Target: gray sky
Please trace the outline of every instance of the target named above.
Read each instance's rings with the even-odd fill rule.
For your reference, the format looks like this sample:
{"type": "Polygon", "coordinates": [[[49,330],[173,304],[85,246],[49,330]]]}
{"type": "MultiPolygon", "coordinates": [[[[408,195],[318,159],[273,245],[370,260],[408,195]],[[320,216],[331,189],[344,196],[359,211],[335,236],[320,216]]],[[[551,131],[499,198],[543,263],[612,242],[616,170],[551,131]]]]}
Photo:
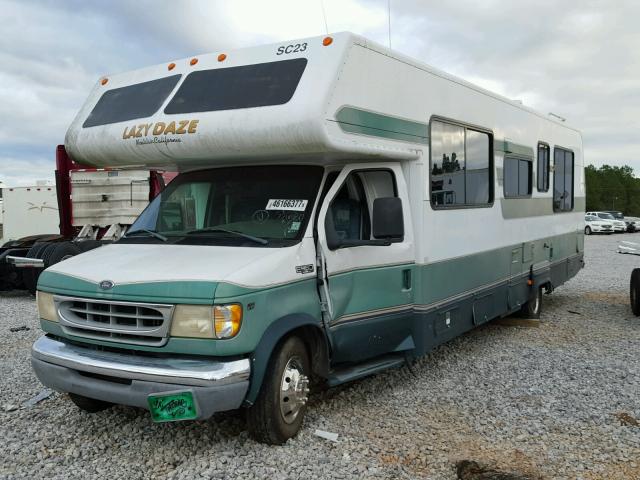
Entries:
{"type": "MultiPolygon", "coordinates": [[[[67,128],[95,82],[100,76],[207,52],[225,50],[325,33],[320,0],[174,0],[98,1],[76,0],[0,0],[0,180],[11,186],[31,184],[38,179],[53,179],[55,145],[62,143],[67,128]]],[[[640,6],[639,0],[569,1],[474,0],[470,1],[392,0],[392,48],[547,113],[551,111],[566,117],[569,124],[583,130],[586,163],[630,164],[640,176],[640,6]]],[[[324,0],[329,32],[349,30],[387,45],[387,0],[324,0]]]]}

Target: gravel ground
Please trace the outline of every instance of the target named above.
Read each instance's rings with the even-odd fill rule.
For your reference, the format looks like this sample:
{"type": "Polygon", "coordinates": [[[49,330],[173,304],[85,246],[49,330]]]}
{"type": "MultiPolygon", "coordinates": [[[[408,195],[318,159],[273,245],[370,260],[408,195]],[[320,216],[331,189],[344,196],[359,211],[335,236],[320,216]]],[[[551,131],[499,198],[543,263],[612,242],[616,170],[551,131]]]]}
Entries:
{"type": "Polygon", "coordinates": [[[540,328],[486,325],[446,344],[418,362],[410,372],[406,367],[324,392],[313,397],[302,433],[282,447],[267,447],[248,439],[240,414],[220,415],[206,422],[153,425],[146,411],[120,406],[92,416],[77,410],[65,396],[57,393],[34,406],[25,408],[22,403],[43,390],[29,367],[29,346],[39,335],[35,301],[21,293],[0,295],[0,434],[1,442],[0,478],[200,478],[408,478],[455,479],[455,461],[467,459],[543,478],[640,479],[640,362],[640,321],[631,314],[628,302],[628,279],[633,266],[640,266],[640,257],[615,254],[617,242],[632,236],[586,237],[586,268],[574,279],[546,298],[540,328]],[[313,435],[317,428],[340,434],[337,443],[313,435]],[[30,331],[10,332],[10,327],[29,326],[30,331]]]}

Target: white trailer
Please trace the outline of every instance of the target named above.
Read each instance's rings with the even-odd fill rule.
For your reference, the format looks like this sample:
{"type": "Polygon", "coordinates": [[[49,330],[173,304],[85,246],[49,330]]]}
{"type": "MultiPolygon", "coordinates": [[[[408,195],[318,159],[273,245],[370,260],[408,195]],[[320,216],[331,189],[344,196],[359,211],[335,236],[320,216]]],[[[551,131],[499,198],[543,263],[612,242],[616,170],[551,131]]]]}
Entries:
{"type": "Polygon", "coordinates": [[[0,245],[25,237],[44,233],[57,232],[59,221],[57,200],[55,186],[29,186],[27,187],[6,187],[2,188],[1,202],[2,210],[1,222],[2,226],[2,233],[0,245]]]}
{"type": "Polygon", "coordinates": [[[83,168],[69,159],[63,146],[58,146],[56,162],[56,187],[44,186],[9,188],[3,189],[4,242],[0,248],[0,289],[26,288],[34,293],[40,272],[45,268],[67,258],[119,239],[148,204],[150,198],[165,186],[163,177],[157,172],[146,169],[129,169],[125,171],[111,168],[83,168]]]}
{"type": "Polygon", "coordinates": [[[174,167],[182,172],[148,207],[119,242],[52,266],[40,276],[38,298],[43,336],[33,347],[33,366],[42,383],[68,393],[79,407],[92,412],[116,402],[148,408],[156,421],[207,418],[215,412],[245,407],[252,436],[267,443],[283,443],[300,429],[312,378],[334,385],[402,364],[493,318],[516,313],[539,317],[543,296],[576,274],[583,265],[583,230],[585,199],[582,140],[579,131],[533,110],[357,36],[343,34],[198,56],[99,79],[68,131],[65,144],[74,160],[100,167],[174,167]]]}

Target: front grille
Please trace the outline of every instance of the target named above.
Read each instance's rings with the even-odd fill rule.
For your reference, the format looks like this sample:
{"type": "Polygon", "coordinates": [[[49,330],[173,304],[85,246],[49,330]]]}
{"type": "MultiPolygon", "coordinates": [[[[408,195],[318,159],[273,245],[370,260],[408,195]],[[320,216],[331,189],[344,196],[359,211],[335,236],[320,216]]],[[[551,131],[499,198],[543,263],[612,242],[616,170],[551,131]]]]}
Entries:
{"type": "Polygon", "coordinates": [[[123,343],[158,346],[164,345],[167,341],[173,309],[172,305],[123,302],[65,297],[54,297],[61,326],[65,332],[72,335],[123,343]]]}

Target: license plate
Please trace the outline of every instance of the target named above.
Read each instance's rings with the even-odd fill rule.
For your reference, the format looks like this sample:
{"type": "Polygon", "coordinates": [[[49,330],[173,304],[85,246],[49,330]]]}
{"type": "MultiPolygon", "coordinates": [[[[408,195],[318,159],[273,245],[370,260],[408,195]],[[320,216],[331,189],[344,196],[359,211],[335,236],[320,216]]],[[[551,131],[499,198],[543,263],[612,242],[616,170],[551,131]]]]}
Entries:
{"type": "Polygon", "coordinates": [[[154,422],[167,422],[185,420],[192,420],[197,418],[198,414],[195,400],[191,391],[184,391],[182,392],[175,392],[159,394],[152,394],[148,396],[148,403],[152,418],[154,422]]]}

